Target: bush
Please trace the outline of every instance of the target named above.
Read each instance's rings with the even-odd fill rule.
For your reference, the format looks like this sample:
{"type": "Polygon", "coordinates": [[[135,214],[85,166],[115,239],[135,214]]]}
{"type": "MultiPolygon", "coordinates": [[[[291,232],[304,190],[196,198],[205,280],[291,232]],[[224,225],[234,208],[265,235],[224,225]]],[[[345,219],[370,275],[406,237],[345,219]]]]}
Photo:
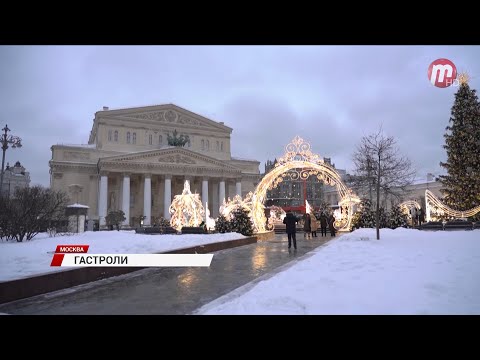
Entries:
{"type": "Polygon", "coordinates": [[[111,227],[115,226],[117,230],[118,231],[119,231],[121,223],[126,220],[125,213],[121,210],[117,210],[119,211],[111,211],[106,217],[106,222],[107,226],[111,227]]]}

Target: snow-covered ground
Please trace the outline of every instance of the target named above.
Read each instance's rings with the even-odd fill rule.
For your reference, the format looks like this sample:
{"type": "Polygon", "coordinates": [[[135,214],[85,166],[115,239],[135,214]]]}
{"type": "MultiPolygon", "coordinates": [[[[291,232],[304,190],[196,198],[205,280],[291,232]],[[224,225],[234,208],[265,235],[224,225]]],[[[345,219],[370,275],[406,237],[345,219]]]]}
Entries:
{"type": "Polygon", "coordinates": [[[196,314],[480,314],[480,230],[468,231],[444,231],[432,232],[407,229],[381,229],[381,240],[376,240],[374,229],[361,229],[342,236],[315,250],[312,256],[307,257],[275,275],[254,285],[249,284],[206,305],[198,310],[196,314]]]}
{"type": "Polygon", "coordinates": [[[193,246],[244,238],[241,234],[235,233],[200,235],[195,234],[177,235],[151,235],[137,234],[133,231],[102,231],[98,232],[89,232],[68,236],[49,237],[46,233],[39,234],[29,241],[19,243],[0,241],[0,282],[49,272],[69,270],[73,268],[49,267],[57,245],[90,245],[88,252],[94,254],[132,253],[145,254],[168,251],[193,246]]]}

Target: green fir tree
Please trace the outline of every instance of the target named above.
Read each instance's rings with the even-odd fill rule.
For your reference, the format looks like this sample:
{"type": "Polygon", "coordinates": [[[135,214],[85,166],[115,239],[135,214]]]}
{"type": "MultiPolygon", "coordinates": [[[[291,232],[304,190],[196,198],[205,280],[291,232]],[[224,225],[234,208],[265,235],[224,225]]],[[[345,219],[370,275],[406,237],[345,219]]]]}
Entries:
{"type": "MultiPolygon", "coordinates": [[[[440,190],[444,196],[444,203],[456,210],[468,210],[480,205],[480,106],[475,89],[471,89],[466,81],[460,81],[461,85],[455,96],[455,100],[451,110],[451,116],[446,130],[444,147],[447,153],[447,161],[439,164],[447,170],[447,175],[439,176],[444,188],[440,190]]],[[[477,213],[477,218],[480,217],[477,213]]]]}
{"type": "Polygon", "coordinates": [[[232,216],[231,227],[231,231],[239,233],[246,236],[250,236],[253,235],[253,224],[250,218],[248,211],[241,207],[238,207],[233,211],[232,216]]]}
{"type": "Polygon", "coordinates": [[[375,215],[371,208],[372,205],[370,199],[362,199],[362,200],[357,211],[353,216],[352,223],[352,229],[365,228],[371,228],[375,227],[375,215]]]}
{"type": "Polygon", "coordinates": [[[388,220],[388,227],[392,228],[393,229],[400,227],[406,227],[408,219],[407,214],[404,213],[401,209],[399,205],[395,205],[390,211],[389,213],[388,220]]]}
{"type": "Polygon", "coordinates": [[[226,233],[231,231],[231,226],[230,222],[224,215],[220,215],[216,220],[215,226],[215,230],[220,233],[226,233]]]}

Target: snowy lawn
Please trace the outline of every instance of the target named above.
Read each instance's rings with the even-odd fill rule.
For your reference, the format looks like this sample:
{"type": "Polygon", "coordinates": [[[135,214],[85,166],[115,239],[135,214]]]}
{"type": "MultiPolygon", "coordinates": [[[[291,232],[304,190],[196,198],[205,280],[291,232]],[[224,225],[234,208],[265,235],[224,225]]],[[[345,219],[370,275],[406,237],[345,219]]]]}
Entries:
{"type": "Polygon", "coordinates": [[[315,250],[312,255],[268,279],[262,281],[252,287],[247,285],[198,309],[197,314],[480,314],[480,230],[468,231],[444,231],[432,232],[407,229],[381,229],[381,240],[376,240],[374,230],[361,229],[345,235],[315,250]]]}
{"type": "Polygon", "coordinates": [[[241,234],[235,233],[200,235],[196,234],[176,235],[151,235],[137,234],[133,231],[102,231],[98,232],[87,232],[70,236],[59,236],[49,238],[47,233],[40,233],[30,241],[20,243],[0,241],[0,282],[49,272],[69,270],[73,268],[57,267],[49,267],[57,245],[71,244],[78,245],[91,245],[87,253],[98,254],[127,253],[145,254],[168,251],[193,246],[244,238],[241,234]]]}

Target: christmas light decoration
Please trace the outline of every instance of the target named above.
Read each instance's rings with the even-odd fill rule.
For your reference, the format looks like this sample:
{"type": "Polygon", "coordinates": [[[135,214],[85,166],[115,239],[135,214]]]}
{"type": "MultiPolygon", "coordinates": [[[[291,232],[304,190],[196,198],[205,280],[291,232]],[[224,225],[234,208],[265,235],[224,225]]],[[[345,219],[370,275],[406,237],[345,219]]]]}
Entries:
{"type": "Polygon", "coordinates": [[[276,206],[272,206],[271,208],[270,206],[270,215],[268,219],[268,224],[267,226],[268,230],[274,230],[276,225],[279,224],[283,224],[283,220],[286,216],[286,212],[280,207],[276,206]]]}
{"type": "Polygon", "coordinates": [[[413,207],[417,208],[415,209],[420,209],[421,207],[419,203],[417,201],[413,200],[408,200],[399,204],[399,206],[402,211],[406,216],[407,214],[408,219],[411,219],[410,209],[413,207]]]}
{"type": "Polygon", "coordinates": [[[337,171],[331,166],[323,161],[319,155],[312,153],[310,145],[297,135],[286,147],[286,152],[278,161],[273,169],[265,175],[261,182],[258,184],[252,197],[251,214],[256,232],[265,232],[267,221],[265,214],[263,204],[266,198],[267,191],[276,187],[287,177],[293,180],[299,179],[306,180],[311,176],[315,176],[326,184],[332,186],[336,186],[340,199],[340,213],[334,224],[335,228],[340,231],[347,231],[350,227],[353,212],[353,208],[356,204],[360,203],[360,199],[350,189],[346,187],[337,171]]]}
{"type": "Polygon", "coordinates": [[[237,195],[232,199],[228,198],[227,201],[223,200],[223,204],[219,209],[220,214],[224,215],[228,220],[231,220],[232,215],[231,215],[234,210],[239,207],[246,209],[249,212],[251,212],[252,204],[252,199],[253,193],[249,192],[246,196],[244,201],[241,196],[237,195]]]}
{"type": "Polygon", "coordinates": [[[198,227],[202,221],[205,213],[199,194],[192,194],[190,190],[190,185],[188,179],[184,184],[184,188],[181,195],[175,195],[174,199],[169,209],[171,216],[170,224],[178,231],[181,231],[182,227],[186,226],[193,227],[198,227]]]}
{"type": "Polygon", "coordinates": [[[207,230],[212,231],[215,229],[215,219],[211,218],[210,216],[210,212],[208,206],[208,202],[206,202],[205,213],[205,222],[207,229],[207,230]]]}
{"type": "Polygon", "coordinates": [[[442,202],[430,191],[426,189],[425,193],[426,205],[426,221],[434,221],[446,216],[453,218],[465,218],[472,217],[476,214],[480,212],[480,206],[475,207],[475,208],[463,211],[454,210],[449,207],[442,202]]]}

